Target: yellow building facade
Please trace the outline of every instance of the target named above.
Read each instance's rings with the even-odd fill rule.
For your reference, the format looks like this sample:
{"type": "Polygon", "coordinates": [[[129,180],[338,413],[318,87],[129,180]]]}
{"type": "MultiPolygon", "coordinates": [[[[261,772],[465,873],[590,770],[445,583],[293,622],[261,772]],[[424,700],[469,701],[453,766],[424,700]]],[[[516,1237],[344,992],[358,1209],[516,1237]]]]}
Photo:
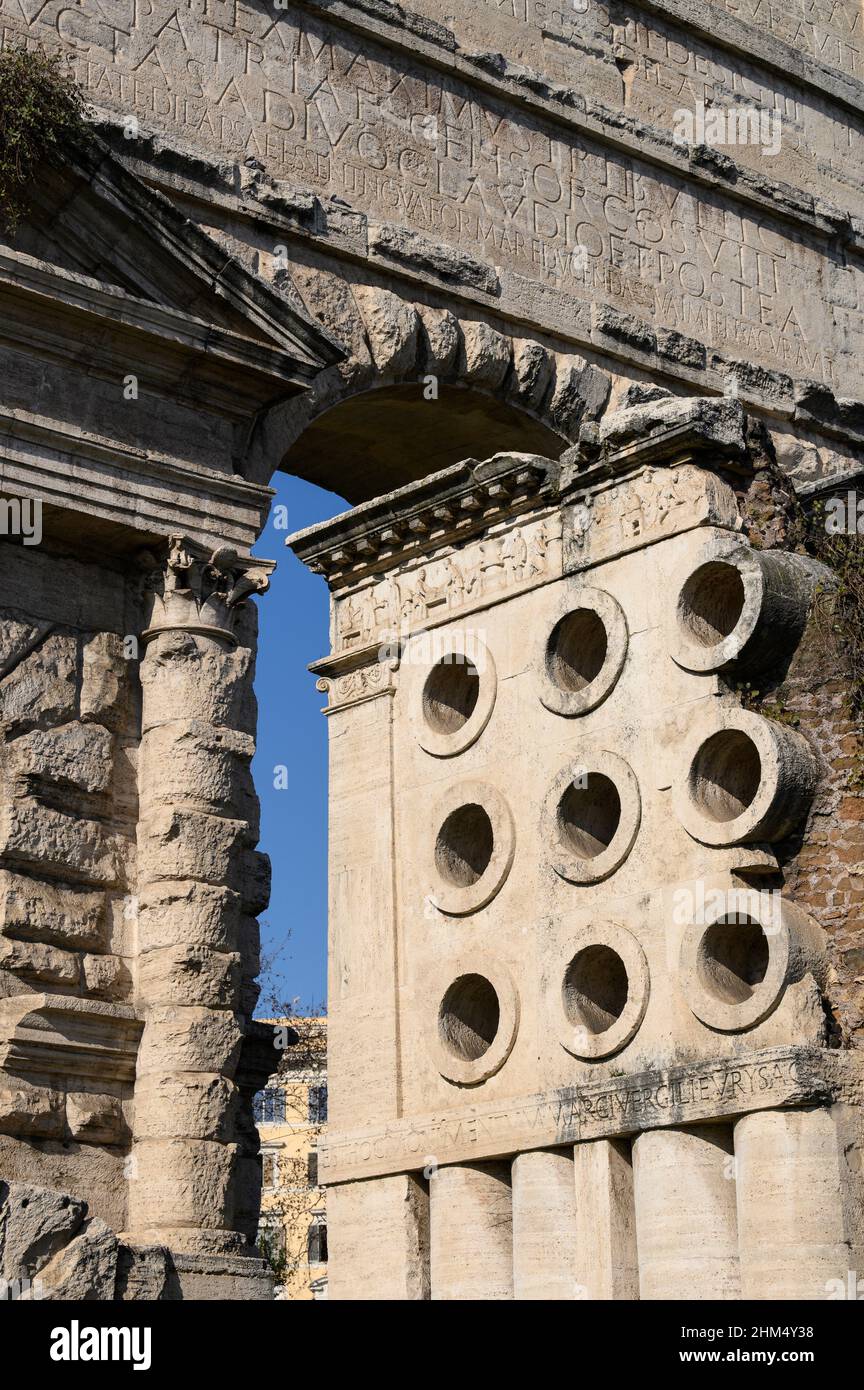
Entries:
{"type": "Polygon", "coordinates": [[[278,1298],[285,1300],[310,1300],[327,1298],[327,1237],[325,1192],[318,1179],[318,1145],[327,1122],[327,1021],[325,1017],[276,1019],[295,1040],[286,1047],[278,1069],[267,1086],[255,1097],[255,1117],[261,1139],[262,1197],[258,1244],[274,1270],[278,1298]]]}

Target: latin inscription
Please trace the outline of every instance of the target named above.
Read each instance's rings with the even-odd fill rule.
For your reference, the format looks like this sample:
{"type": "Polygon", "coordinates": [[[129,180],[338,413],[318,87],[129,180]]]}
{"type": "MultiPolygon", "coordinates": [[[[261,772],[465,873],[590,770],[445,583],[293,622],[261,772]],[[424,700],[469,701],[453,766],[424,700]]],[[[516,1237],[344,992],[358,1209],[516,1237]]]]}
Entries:
{"type": "Polygon", "coordinates": [[[486,1107],[477,1105],[467,1113],[409,1118],[379,1129],[354,1135],[327,1134],[321,1156],[322,1170],[330,1182],[421,1167],[428,1161],[443,1163],[515,1153],[534,1147],[561,1145],[597,1138],[631,1134],[655,1127],[729,1116],[817,1099],[826,1089],[813,1070],[814,1054],[790,1050],[777,1050],[703,1067],[694,1066],[612,1080],[486,1107]]]}
{"type": "Polygon", "coordinates": [[[326,195],[339,194],[356,208],[479,253],[498,266],[551,287],[573,304],[566,317],[579,321],[579,307],[600,300],[661,327],[677,330],[729,355],[835,384],[848,395],[860,390],[860,362],[864,349],[864,282],[860,267],[831,259],[817,242],[791,234],[770,217],[744,211],[640,161],[520,116],[435,73],[397,66],[393,53],[295,12],[275,11],[225,0],[188,0],[185,5],[154,0],[63,5],[54,0],[0,0],[4,43],[25,30],[32,38],[59,35],[94,102],[157,127],[180,130],[187,143],[262,161],[273,175],[326,195]]]}
{"type": "MultiPolygon", "coordinates": [[[[864,12],[858,0],[792,0],[789,4],[774,0],[710,0],[709,9],[713,6],[806,54],[821,63],[860,78],[864,75],[864,12]]],[[[580,0],[576,8],[564,0],[482,0],[485,6],[527,25],[543,34],[570,42],[580,42],[587,31],[587,21],[593,16],[597,16],[597,27],[601,29],[606,7],[595,0],[580,0]]],[[[710,30],[710,18],[706,14],[701,21],[710,30]]]]}

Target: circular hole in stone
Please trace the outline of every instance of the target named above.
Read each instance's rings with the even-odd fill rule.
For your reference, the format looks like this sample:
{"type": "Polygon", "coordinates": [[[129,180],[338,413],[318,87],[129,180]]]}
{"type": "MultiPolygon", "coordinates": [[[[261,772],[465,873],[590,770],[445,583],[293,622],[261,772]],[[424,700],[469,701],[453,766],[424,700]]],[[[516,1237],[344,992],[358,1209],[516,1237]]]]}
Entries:
{"type": "Polygon", "coordinates": [[[455,979],[446,992],[439,1009],[439,1033],[444,1044],[453,1055],[466,1061],[475,1061],[487,1052],[497,1034],[500,1018],[500,1007],[497,993],[489,980],[478,974],[468,974],[455,979]]]}
{"type": "Polygon", "coordinates": [[[466,657],[455,654],[438,662],[427,677],[423,692],[423,712],[428,725],[434,732],[444,735],[451,735],[459,732],[470,718],[476,708],[479,692],[479,677],[476,666],[466,657]]]}
{"type": "Polygon", "coordinates": [[[741,815],[753,801],[759,789],[761,778],[761,761],[757,747],[745,733],[734,729],[725,729],[713,734],[700,748],[691,767],[690,778],[691,793],[696,804],[707,817],[716,822],[729,822],[741,815]]]}
{"type": "Polygon", "coordinates": [[[584,775],[568,787],[559,804],[558,817],[563,842],[581,859],[594,859],[608,848],[618,828],[621,812],[620,796],[614,783],[603,774],[592,772],[584,775]]]}
{"type": "Polygon", "coordinates": [[[723,917],[709,926],[700,943],[698,955],[698,972],[703,988],[725,1003],[740,1004],[749,999],[758,985],[764,980],[769,960],[768,941],[760,924],[752,918],[741,915],[723,917]]]}
{"type": "Polygon", "coordinates": [[[580,692],[597,677],[606,659],[608,644],[606,628],[597,613],[590,609],[582,608],[565,615],[556,625],[551,633],[547,647],[546,662],[549,679],[564,692],[580,692]]]}
{"type": "Polygon", "coordinates": [[[739,622],[745,603],[744,585],[738,567],[721,561],[713,561],[700,566],[687,580],[682,590],[679,608],[681,620],[689,637],[703,647],[713,647],[730,634],[739,622]]]}
{"type": "Polygon", "coordinates": [[[607,1031],[622,1014],[627,1002],[629,990],[627,973],[621,957],[607,945],[598,944],[586,947],[577,954],[566,971],[563,986],[563,1003],[568,1020],[574,1027],[584,1028],[594,1035],[607,1031]]]}
{"type": "Polygon", "coordinates": [[[438,871],[446,881],[458,887],[471,888],[482,876],[491,861],[494,845],[494,835],[489,815],[481,805],[471,803],[458,808],[449,814],[439,830],[435,848],[435,860],[438,871]]]}

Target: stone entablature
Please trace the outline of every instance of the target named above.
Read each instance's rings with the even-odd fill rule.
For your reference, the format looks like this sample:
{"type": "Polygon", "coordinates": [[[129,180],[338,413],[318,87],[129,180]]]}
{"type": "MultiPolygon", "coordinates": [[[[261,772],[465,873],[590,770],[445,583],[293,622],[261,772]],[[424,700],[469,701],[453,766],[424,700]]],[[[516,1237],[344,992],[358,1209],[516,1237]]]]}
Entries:
{"type": "Polygon", "coordinates": [[[523,1152],[590,1141],[636,1135],[645,1130],[725,1118],[732,1120],[759,1111],[818,1104],[855,1097],[854,1068],[846,1067],[836,1053],[804,1048],[769,1049],[762,1053],[625,1076],[510,1101],[503,1107],[492,1103],[468,1105],[457,1117],[445,1113],[415,1116],[346,1134],[327,1133],[319,1147],[322,1179],[329,1184],[352,1182],[427,1167],[431,1159],[440,1164],[481,1161],[523,1152]]]}
{"type": "MultiPolygon", "coordinates": [[[[705,391],[737,380],[745,400],[783,419],[807,419],[816,382],[838,397],[861,398],[856,304],[860,301],[860,195],[849,151],[860,141],[861,81],[805,51],[815,45],[824,59],[842,35],[817,17],[820,38],[802,49],[765,31],[760,12],[744,17],[710,7],[721,69],[748,55],[757,66],[738,89],[722,76],[703,91],[702,73],[715,59],[703,16],[685,5],[576,11],[573,55],[555,34],[554,14],[512,16],[480,0],[452,29],[437,21],[448,7],[425,0],[426,18],[387,4],[364,6],[298,1],[270,18],[248,4],[188,25],[181,9],[170,26],[142,13],[108,20],[85,5],[73,30],[51,5],[29,23],[5,16],[5,41],[20,33],[64,45],[115,133],[124,160],[195,210],[210,202],[234,244],[287,284],[283,244],[321,253],[314,277],[288,272],[295,293],[338,332],[328,275],[365,285],[367,272],[403,286],[402,298],[418,298],[420,286],[557,337],[559,349],[589,351],[609,362],[656,370],[705,391]],[[747,143],[724,150],[676,145],[669,130],[671,102],[752,105],[785,115],[787,136],[775,161],[747,143]],[[693,80],[676,70],[676,24],[692,43],[693,80]],[[141,141],[125,120],[132,99],[141,116],[141,141]],[[587,91],[571,85],[574,56],[587,91]]],[[[837,413],[820,405],[813,423],[820,434],[837,413]]]]}

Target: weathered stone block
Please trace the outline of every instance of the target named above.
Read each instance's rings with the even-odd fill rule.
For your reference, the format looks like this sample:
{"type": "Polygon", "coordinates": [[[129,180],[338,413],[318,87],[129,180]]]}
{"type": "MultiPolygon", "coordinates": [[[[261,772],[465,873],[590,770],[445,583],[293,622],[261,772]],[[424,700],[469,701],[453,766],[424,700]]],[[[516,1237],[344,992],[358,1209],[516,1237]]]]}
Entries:
{"type": "Polygon", "coordinates": [[[195,803],[203,810],[219,815],[227,807],[236,818],[255,823],[258,817],[258,807],[249,767],[256,746],[250,735],[225,728],[218,728],[196,720],[180,724],[176,722],[152,730],[144,741],[139,771],[142,786],[146,787],[148,806],[159,804],[195,803]]]}
{"type": "Polygon", "coordinates": [[[121,874],[120,840],[100,823],[51,808],[32,798],[24,798],[4,807],[0,815],[0,852],[16,863],[67,879],[71,877],[86,883],[109,886],[118,884],[121,874]]]}
{"type": "Polygon", "coordinates": [[[228,1192],[237,1146],[199,1139],[164,1139],[136,1141],[133,1152],[133,1175],[130,1187],[130,1211],[135,1230],[146,1230],[154,1218],[163,1223],[169,1218],[178,1227],[189,1226],[192,1239],[197,1231],[222,1231],[228,1219],[228,1192]]]}
{"type": "Polygon", "coordinates": [[[202,1138],[225,1142],[233,1137],[239,1093],[232,1082],[219,1074],[191,1074],[185,1075],[152,1073],[139,1078],[136,1088],[136,1138],[143,1140],[174,1138],[202,1138]]]}
{"type": "Polygon", "coordinates": [[[159,1301],[165,1292],[168,1275],[169,1252],[164,1246],[146,1246],[123,1242],[119,1245],[116,1276],[115,1297],[123,1301],[159,1301]]]}
{"type": "Polygon", "coordinates": [[[80,959],[77,955],[42,943],[2,939],[0,943],[0,968],[22,977],[50,985],[78,986],[80,977],[80,959]]]}
{"type": "Polygon", "coordinates": [[[417,357],[419,321],[415,310],[390,291],[372,286],[360,286],[354,287],[354,295],[364,322],[375,365],[379,372],[398,374],[412,369],[417,357]]]}
{"type": "Polygon", "coordinates": [[[0,723],[9,734],[44,723],[52,723],[75,717],[77,653],[75,639],[64,634],[51,633],[6,676],[0,689],[0,723]]]}
{"type": "Polygon", "coordinates": [[[174,945],[181,939],[218,951],[232,951],[237,949],[240,930],[240,895],[225,886],[184,881],[150,883],[142,889],[138,900],[140,949],[144,952],[174,945]]]}
{"type": "Polygon", "coordinates": [[[81,961],[84,991],[89,997],[106,1000],[122,1001],[130,997],[132,989],[132,977],[128,963],[113,954],[99,955],[85,954],[81,961]]]}
{"type": "Polygon", "coordinates": [[[114,1299],[118,1248],[117,1238],[109,1226],[98,1217],[86,1222],[78,1234],[40,1270],[41,1298],[52,1301],[108,1301],[114,1299]]]}
{"type": "Polygon", "coordinates": [[[99,632],[83,642],[82,651],[82,676],[80,698],[80,713],[83,720],[94,721],[116,731],[126,727],[132,713],[132,675],[135,664],[124,657],[123,638],[112,632],[99,632]]]}
{"type": "Polygon", "coordinates": [[[147,877],[151,879],[193,879],[218,885],[233,882],[244,839],[249,835],[247,822],[205,814],[185,809],[165,808],[154,813],[141,823],[139,834],[139,852],[145,860],[147,877]]]}
{"type": "Polygon", "coordinates": [[[61,1192],[13,1181],[8,1184],[0,1182],[0,1269],[5,1280],[16,1279],[22,1271],[32,1278],[59,1251],[64,1248],[81,1228],[87,1214],[87,1204],[61,1192]]]}
{"type": "Polygon", "coordinates": [[[66,1099],[66,1117],[69,1131],[73,1138],[84,1143],[99,1144],[120,1144],[128,1138],[128,1129],[120,1099],[114,1095],[69,1090],[66,1099]]]}
{"type": "Polygon", "coordinates": [[[243,1032],[235,1016],[225,1010],[191,1007],[180,1008],[168,1006],[149,1009],[138,1055],[138,1078],[155,1071],[159,1074],[169,1071],[218,1072],[228,1076],[232,1075],[240,1054],[243,1032]]]}
{"type": "Polygon", "coordinates": [[[496,390],[503,382],[511,363],[511,346],[509,338],[482,321],[463,322],[463,341],[459,365],[459,376],[468,384],[489,390],[496,390]]]}
{"type": "Polygon", "coordinates": [[[265,910],[270,900],[271,884],[271,863],[268,855],[259,851],[250,851],[245,854],[243,863],[244,867],[242,895],[243,910],[253,916],[257,916],[265,910]]]}
{"type": "Polygon", "coordinates": [[[139,989],[152,1006],[200,1006],[215,1009],[235,1009],[237,1004],[241,973],[240,955],[214,952],[205,947],[178,945],[147,952],[139,961],[139,989]]]}
{"type": "Polygon", "coordinates": [[[69,786],[91,794],[105,793],[111,783],[113,736],[102,726],[70,723],[47,730],[34,730],[16,739],[10,746],[10,761],[18,775],[30,781],[69,786]]]}
{"type": "MultiPolygon", "coordinates": [[[[64,1093],[46,1087],[34,1085],[19,1078],[5,1075],[0,1078],[0,1133],[30,1138],[61,1138],[64,1132],[65,1120],[64,1093]]],[[[0,1064],[3,1055],[0,1050],[0,1064]]]]}
{"type": "Polygon", "coordinates": [[[107,941],[107,927],[104,894],[87,890],[71,884],[52,883],[0,869],[0,930],[4,935],[45,941],[58,946],[91,950],[103,948],[107,941]]]}

